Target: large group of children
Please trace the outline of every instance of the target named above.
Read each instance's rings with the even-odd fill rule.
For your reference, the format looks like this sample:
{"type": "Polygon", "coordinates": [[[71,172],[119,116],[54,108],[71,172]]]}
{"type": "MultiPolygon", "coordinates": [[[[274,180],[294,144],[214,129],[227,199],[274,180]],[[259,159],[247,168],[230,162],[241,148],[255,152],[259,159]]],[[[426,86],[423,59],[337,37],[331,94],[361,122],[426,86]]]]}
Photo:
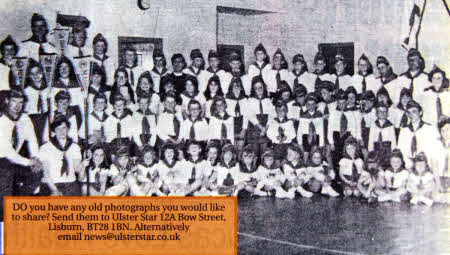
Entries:
{"type": "Polygon", "coordinates": [[[81,85],[72,62],[73,58],[88,54],[86,26],[75,24],[72,31],[72,41],[61,54],[46,39],[48,30],[45,18],[35,13],[31,19],[32,37],[18,45],[9,35],[1,44],[1,73],[2,112],[0,127],[4,135],[0,136],[3,162],[16,171],[11,178],[2,177],[14,194],[41,195],[180,196],[274,196],[282,198],[311,197],[315,193],[329,196],[362,197],[370,201],[389,201],[431,204],[442,199],[446,187],[448,139],[449,101],[448,81],[444,71],[436,67],[428,74],[424,73],[425,62],[419,51],[413,49],[407,54],[408,71],[397,77],[387,59],[381,56],[376,59],[377,77],[369,60],[364,54],[357,62],[358,71],[352,76],[345,74],[350,61],[339,51],[331,63],[319,51],[314,60],[315,70],[310,72],[302,54],[296,54],[292,59],[293,70],[288,70],[288,64],[280,48],[275,53],[271,61],[263,45],[259,44],[254,50],[255,62],[245,70],[240,54],[230,54],[227,63],[221,63],[219,54],[211,49],[207,57],[209,67],[205,69],[205,60],[199,49],[193,49],[190,54],[191,64],[187,66],[184,56],[179,53],[172,55],[170,69],[162,50],[154,49],[152,66],[138,65],[136,49],[127,46],[122,53],[124,61],[115,71],[107,53],[108,43],[101,33],[93,39],[92,65],[89,86],[81,85]],[[46,81],[39,58],[42,53],[59,53],[53,82],[46,81]],[[19,86],[9,66],[14,56],[29,57],[25,83],[19,86]]]}

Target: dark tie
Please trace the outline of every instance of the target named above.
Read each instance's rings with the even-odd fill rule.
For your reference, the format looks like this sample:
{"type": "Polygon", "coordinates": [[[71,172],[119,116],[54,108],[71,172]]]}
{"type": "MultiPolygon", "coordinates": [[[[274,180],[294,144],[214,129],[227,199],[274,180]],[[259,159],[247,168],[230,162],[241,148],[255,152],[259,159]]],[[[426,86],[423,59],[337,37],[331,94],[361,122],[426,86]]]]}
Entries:
{"type": "Polygon", "coordinates": [[[295,73],[293,74],[297,77],[294,79],[293,87],[296,88],[297,88],[299,84],[298,80],[299,76],[298,77],[295,73]]]}
{"type": "Polygon", "coordinates": [[[146,135],[150,134],[150,125],[146,116],[144,114],[142,121],[142,133],[144,134],[148,134],[146,135]]]}
{"type": "Polygon", "coordinates": [[[419,189],[424,189],[424,187],[423,182],[421,177],[419,177],[419,186],[418,184],[419,189]]]}
{"type": "Polygon", "coordinates": [[[341,76],[337,75],[335,82],[335,92],[339,89],[340,85],[339,78],[341,76]]]}
{"type": "Polygon", "coordinates": [[[263,113],[263,108],[262,99],[259,100],[259,105],[260,113],[261,115],[265,113],[263,113]]]}
{"type": "Polygon", "coordinates": [[[365,117],[362,117],[361,123],[361,127],[362,129],[366,128],[366,124],[365,117]]]}
{"type": "Polygon", "coordinates": [[[441,100],[439,96],[439,94],[437,94],[436,104],[437,110],[437,120],[439,125],[440,117],[442,114],[442,107],[441,100]]]}
{"type": "Polygon", "coordinates": [[[400,127],[406,127],[408,124],[408,117],[406,112],[404,112],[404,114],[402,116],[400,124],[400,127]]]}
{"type": "Polygon", "coordinates": [[[174,114],[173,117],[173,123],[175,135],[176,139],[177,138],[179,137],[180,129],[180,122],[174,114]]]}
{"type": "Polygon", "coordinates": [[[344,136],[347,131],[348,121],[344,113],[342,113],[340,121],[340,133],[341,137],[344,136]]]}
{"type": "Polygon", "coordinates": [[[325,103],[324,114],[327,115],[329,114],[329,108],[327,103],[325,103]]]}
{"type": "Polygon", "coordinates": [[[315,141],[314,141],[316,130],[314,125],[312,121],[309,124],[309,142],[311,146],[315,141]]]}
{"type": "Polygon", "coordinates": [[[120,120],[117,124],[117,137],[120,138],[121,138],[121,125],[120,120]]]}
{"type": "Polygon", "coordinates": [[[394,183],[394,172],[391,177],[391,184],[393,187],[394,183]]]}
{"type": "Polygon", "coordinates": [[[241,114],[239,102],[238,100],[236,103],[235,109],[235,113],[236,117],[239,117],[241,114]]]}
{"type": "Polygon", "coordinates": [[[224,143],[227,139],[227,130],[226,126],[224,122],[222,122],[221,127],[221,138],[224,143]]]}
{"type": "Polygon", "coordinates": [[[42,44],[41,42],[39,45],[39,49],[38,53],[39,51],[39,55],[43,55],[46,54],[42,44]]]}
{"type": "MultiPolygon", "coordinates": [[[[324,139],[327,144],[328,142],[328,119],[326,118],[323,119],[324,133],[324,139]]],[[[329,109],[327,104],[325,104],[324,113],[324,115],[328,115],[329,113],[329,109]]]]}
{"type": "Polygon", "coordinates": [[[68,165],[68,161],[66,156],[66,152],[64,150],[63,158],[62,158],[61,175],[62,177],[64,174],[68,175],[69,173],[68,165]]]}
{"type": "Polygon", "coordinates": [[[281,78],[279,70],[278,69],[276,76],[277,90],[277,91],[280,90],[281,86],[281,78]]]}
{"type": "Polygon", "coordinates": [[[191,178],[189,180],[189,184],[195,183],[194,182],[196,178],[196,167],[194,166],[191,173],[191,178]]]}
{"type": "Polygon", "coordinates": [[[101,136],[102,137],[106,136],[105,135],[103,123],[102,122],[100,130],[101,136]]]}
{"type": "Polygon", "coordinates": [[[195,141],[195,129],[194,124],[195,126],[195,121],[193,121],[191,126],[189,136],[189,140],[194,141],[195,141]]]}
{"type": "Polygon", "coordinates": [[[367,89],[366,78],[366,76],[363,76],[362,87],[362,92],[365,93],[367,89]]]}
{"type": "Polygon", "coordinates": [[[410,87],[409,88],[411,92],[412,96],[413,95],[414,83],[414,77],[415,79],[414,75],[411,79],[410,83],[410,87]]]}
{"type": "Polygon", "coordinates": [[[280,136],[280,142],[281,140],[284,136],[284,130],[281,126],[281,124],[278,128],[279,138],[280,136]]]}
{"type": "Polygon", "coordinates": [[[132,87],[136,86],[135,85],[134,80],[134,73],[131,67],[130,70],[130,82],[132,87]]]}
{"type": "Polygon", "coordinates": [[[357,181],[359,176],[358,177],[358,172],[357,167],[354,161],[352,164],[352,181],[355,182],[357,181]]]}
{"type": "Polygon", "coordinates": [[[228,173],[226,177],[223,182],[223,185],[228,186],[232,186],[234,183],[234,181],[232,177],[231,173],[228,173]]]}
{"type": "Polygon", "coordinates": [[[414,135],[411,142],[411,153],[413,157],[416,155],[417,149],[417,141],[415,133],[414,135]]]}
{"type": "Polygon", "coordinates": [[[315,90],[316,92],[320,90],[319,89],[321,85],[321,80],[319,75],[318,73],[315,81],[315,90]]]}
{"type": "Polygon", "coordinates": [[[12,132],[12,145],[14,150],[17,150],[18,144],[18,139],[19,141],[18,134],[18,128],[16,123],[15,122],[12,132]]]}
{"type": "Polygon", "coordinates": [[[43,113],[43,102],[41,94],[40,93],[38,98],[37,105],[37,110],[39,113],[43,113]]]}
{"type": "Polygon", "coordinates": [[[379,147],[380,145],[381,147],[381,145],[383,141],[382,133],[382,129],[381,128],[378,136],[379,147]]]}
{"type": "Polygon", "coordinates": [[[78,53],[79,57],[82,57],[83,55],[83,51],[82,53],[81,47],[78,47],[78,53]]]}

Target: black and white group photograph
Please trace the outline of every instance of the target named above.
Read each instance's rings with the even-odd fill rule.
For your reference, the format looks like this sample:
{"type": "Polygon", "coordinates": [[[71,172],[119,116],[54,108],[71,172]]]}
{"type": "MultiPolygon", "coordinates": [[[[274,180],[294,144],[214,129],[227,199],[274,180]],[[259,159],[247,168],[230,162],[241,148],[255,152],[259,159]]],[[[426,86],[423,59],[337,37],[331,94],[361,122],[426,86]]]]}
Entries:
{"type": "Polygon", "coordinates": [[[450,95],[448,74],[450,70],[450,3],[446,0],[247,0],[126,0],[28,1],[2,0],[0,33],[0,220],[3,221],[3,196],[235,196],[238,201],[238,254],[450,254],[450,95]]]}

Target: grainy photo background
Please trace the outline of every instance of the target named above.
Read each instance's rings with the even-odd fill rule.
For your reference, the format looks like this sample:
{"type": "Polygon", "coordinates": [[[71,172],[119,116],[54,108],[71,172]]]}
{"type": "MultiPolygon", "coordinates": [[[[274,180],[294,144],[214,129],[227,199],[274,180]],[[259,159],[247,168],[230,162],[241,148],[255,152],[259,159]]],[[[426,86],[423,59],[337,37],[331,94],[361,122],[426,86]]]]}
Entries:
{"type": "MultiPolygon", "coordinates": [[[[408,52],[401,45],[409,30],[410,1],[402,0],[247,0],[147,0],[150,8],[141,11],[135,0],[85,0],[67,1],[55,0],[47,1],[1,0],[0,13],[0,38],[5,38],[9,33],[17,43],[30,37],[30,18],[34,12],[45,16],[50,29],[55,27],[57,14],[83,15],[90,20],[86,45],[91,48],[94,36],[101,32],[109,43],[108,54],[119,67],[119,57],[120,38],[129,38],[128,42],[149,44],[138,49],[138,60],[147,71],[153,67],[152,52],[154,47],[161,47],[167,59],[174,53],[182,53],[187,60],[192,49],[199,48],[205,57],[210,50],[222,47],[239,49],[244,58],[244,64],[247,68],[255,60],[253,51],[260,42],[264,45],[270,58],[279,47],[292,67],[292,56],[302,52],[310,69],[314,69],[313,61],[320,44],[333,43],[352,43],[354,48],[354,70],[357,70],[357,60],[364,52],[373,64],[379,55],[386,56],[397,74],[407,71],[406,57],[408,52]],[[142,42],[134,38],[145,38],[142,42]]],[[[288,200],[265,197],[239,201],[239,254],[448,254],[450,250],[450,209],[447,204],[437,204],[431,207],[392,203],[369,205],[354,198],[326,198],[318,196],[311,198],[299,198],[288,200]]],[[[419,48],[426,61],[426,73],[436,64],[448,74],[450,67],[450,16],[443,4],[443,0],[427,0],[426,14],[423,19],[419,38],[419,48]]]]}

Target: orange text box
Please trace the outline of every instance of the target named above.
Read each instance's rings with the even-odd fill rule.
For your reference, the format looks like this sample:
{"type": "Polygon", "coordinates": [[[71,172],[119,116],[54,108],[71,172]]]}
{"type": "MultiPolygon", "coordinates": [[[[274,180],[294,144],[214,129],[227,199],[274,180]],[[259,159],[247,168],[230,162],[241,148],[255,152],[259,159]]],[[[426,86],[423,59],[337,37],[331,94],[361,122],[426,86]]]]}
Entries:
{"type": "Polygon", "coordinates": [[[4,226],[5,254],[31,254],[36,255],[65,254],[122,254],[237,254],[237,202],[236,197],[78,197],[5,197],[4,226]]]}

